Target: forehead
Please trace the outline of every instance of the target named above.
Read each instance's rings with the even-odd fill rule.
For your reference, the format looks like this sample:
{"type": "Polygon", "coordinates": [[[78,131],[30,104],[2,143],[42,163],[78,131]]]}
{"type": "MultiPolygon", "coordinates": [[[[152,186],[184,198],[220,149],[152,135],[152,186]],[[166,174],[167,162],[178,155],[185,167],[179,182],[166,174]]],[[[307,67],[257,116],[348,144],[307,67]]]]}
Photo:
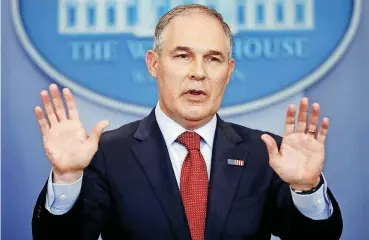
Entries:
{"type": "Polygon", "coordinates": [[[209,50],[207,49],[215,50],[219,51],[225,54],[228,50],[228,39],[226,34],[222,26],[221,22],[214,17],[210,16],[200,13],[191,13],[187,15],[176,16],[168,25],[164,33],[164,41],[163,45],[164,49],[171,49],[177,46],[185,46],[200,51],[209,50]]]}

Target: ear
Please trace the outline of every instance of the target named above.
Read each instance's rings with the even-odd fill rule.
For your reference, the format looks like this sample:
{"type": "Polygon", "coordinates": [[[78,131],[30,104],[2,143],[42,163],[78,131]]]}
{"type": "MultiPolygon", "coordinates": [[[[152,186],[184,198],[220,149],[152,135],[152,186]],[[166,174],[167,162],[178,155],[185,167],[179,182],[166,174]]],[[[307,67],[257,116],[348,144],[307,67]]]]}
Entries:
{"type": "Polygon", "coordinates": [[[156,78],[157,76],[157,67],[158,57],[159,57],[157,53],[152,50],[149,50],[146,54],[145,59],[148,70],[153,78],[156,78]]]}
{"type": "Polygon", "coordinates": [[[227,86],[229,82],[232,74],[234,70],[235,66],[235,62],[234,59],[230,59],[228,63],[228,71],[227,86]]]}

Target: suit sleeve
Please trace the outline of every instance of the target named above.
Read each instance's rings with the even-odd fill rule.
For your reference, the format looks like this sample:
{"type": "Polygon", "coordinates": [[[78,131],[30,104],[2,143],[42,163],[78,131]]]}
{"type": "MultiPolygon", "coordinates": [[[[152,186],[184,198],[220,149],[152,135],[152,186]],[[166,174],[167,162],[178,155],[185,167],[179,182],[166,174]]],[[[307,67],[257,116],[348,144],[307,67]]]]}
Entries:
{"type": "MultiPolygon", "coordinates": [[[[343,223],[341,213],[339,206],[330,189],[327,187],[327,193],[332,205],[333,212],[327,219],[319,220],[315,220],[307,217],[300,212],[296,207],[293,201],[289,185],[282,180],[275,172],[273,172],[271,196],[268,206],[270,206],[269,212],[271,213],[270,216],[272,234],[279,237],[283,240],[323,239],[328,240],[339,240],[342,233],[343,223]]],[[[279,146],[281,141],[280,137],[275,137],[279,146]]]]}
{"type": "Polygon", "coordinates": [[[84,170],[81,191],[76,201],[71,209],[67,212],[61,215],[53,215],[45,208],[45,204],[47,192],[47,182],[42,190],[38,198],[34,209],[32,221],[32,229],[33,239],[37,240],[52,239],[97,239],[103,229],[110,207],[109,187],[105,175],[105,164],[104,155],[100,145],[89,166],[84,170]]]}

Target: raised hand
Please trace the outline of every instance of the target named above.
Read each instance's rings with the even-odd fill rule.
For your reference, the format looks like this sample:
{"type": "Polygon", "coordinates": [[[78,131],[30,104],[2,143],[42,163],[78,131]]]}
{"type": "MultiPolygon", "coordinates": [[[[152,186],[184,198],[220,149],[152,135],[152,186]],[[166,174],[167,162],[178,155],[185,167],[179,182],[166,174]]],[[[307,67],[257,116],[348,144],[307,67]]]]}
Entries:
{"type": "Polygon", "coordinates": [[[286,119],[285,131],[281,145],[279,150],[274,139],[269,135],[263,133],[262,138],[267,147],[269,155],[269,161],[270,165],[278,175],[294,189],[301,190],[309,190],[316,186],[319,182],[322,169],[325,158],[325,140],[328,132],[329,122],[328,118],[323,118],[319,132],[318,128],[320,108],[319,104],[315,103],[312,106],[312,110],[308,121],[308,98],[302,98],[300,103],[297,126],[295,123],[296,108],[293,104],[288,107],[286,119]]]}
{"type": "Polygon", "coordinates": [[[36,106],[34,110],[37,119],[42,133],[44,150],[49,160],[53,167],[54,175],[56,182],[62,183],[68,183],[73,182],[78,179],[85,167],[87,167],[98,148],[98,142],[102,132],[110,123],[107,121],[101,121],[94,126],[90,135],[88,136],[79,118],[79,114],[71,91],[67,88],[63,89],[63,94],[67,107],[68,117],[58,88],[55,84],[51,84],[49,88],[52,101],[50,99],[47,91],[43,90],[40,94],[41,98],[47,118],[45,118],[44,112],[40,106],[36,106]]]}

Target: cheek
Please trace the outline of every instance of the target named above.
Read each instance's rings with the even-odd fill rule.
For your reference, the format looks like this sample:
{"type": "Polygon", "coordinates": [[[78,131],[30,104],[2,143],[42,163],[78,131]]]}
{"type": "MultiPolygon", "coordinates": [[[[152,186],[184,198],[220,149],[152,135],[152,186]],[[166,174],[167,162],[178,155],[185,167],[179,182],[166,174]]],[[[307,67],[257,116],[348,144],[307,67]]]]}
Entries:
{"type": "Polygon", "coordinates": [[[181,87],[186,75],[187,74],[183,73],[183,69],[179,69],[171,68],[167,66],[162,68],[158,71],[158,79],[159,91],[161,88],[161,94],[170,95],[174,96],[175,97],[181,93],[181,87]]]}
{"type": "Polygon", "coordinates": [[[224,91],[226,86],[225,82],[227,81],[224,80],[221,80],[217,81],[217,82],[213,84],[212,90],[213,94],[212,95],[213,99],[218,99],[223,97],[224,91]]]}
{"type": "Polygon", "coordinates": [[[219,71],[219,69],[216,71],[211,71],[211,75],[209,76],[211,80],[210,82],[211,82],[210,86],[214,97],[216,97],[223,92],[227,84],[227,75],[228,77],[227,71],[221,70],[223,71],[219,71]]]}

